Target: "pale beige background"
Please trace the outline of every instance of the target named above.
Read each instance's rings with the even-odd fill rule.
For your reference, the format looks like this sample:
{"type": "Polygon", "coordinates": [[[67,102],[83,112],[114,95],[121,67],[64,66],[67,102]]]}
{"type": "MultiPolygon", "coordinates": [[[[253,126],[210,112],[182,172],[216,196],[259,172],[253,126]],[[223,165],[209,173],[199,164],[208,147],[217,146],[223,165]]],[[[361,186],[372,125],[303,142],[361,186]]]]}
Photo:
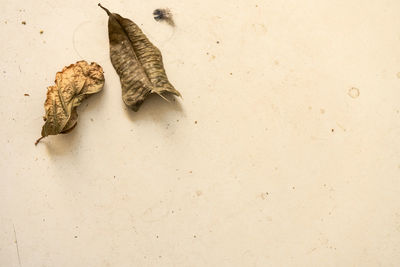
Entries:
{"type": "Polygon", "coordinates": [[[137,113],[126,110],[121,99],[119,80],[108,58],[107,16],[97,5],[97,1],[7,1],[1,0],[0,122],[1,157],[0,162],[0,266],[82,267],[167,266],[400,266],[400,73],[400,1],[387,0],[193,1],[103,1],[105,7],[135,21],[161,50],[170,80],[183,95],[183,99],[170,104],[157,97],[148,100],[137,113]],[[78,127],[68,135],[47,138],[36,147],[32,144],[40,134],[46,87],[52,84],[56,71],[80,59],[99,62],[105,70],[106,85],[102,93],[91,98],[80,109],[78,127]],[[170,7],[175,15],[176,28],[153,21],[152,12],[157,7],[170,7]],[[353,99],[348,93],[352,87],[359,89],[359,96],[353,99]]]}

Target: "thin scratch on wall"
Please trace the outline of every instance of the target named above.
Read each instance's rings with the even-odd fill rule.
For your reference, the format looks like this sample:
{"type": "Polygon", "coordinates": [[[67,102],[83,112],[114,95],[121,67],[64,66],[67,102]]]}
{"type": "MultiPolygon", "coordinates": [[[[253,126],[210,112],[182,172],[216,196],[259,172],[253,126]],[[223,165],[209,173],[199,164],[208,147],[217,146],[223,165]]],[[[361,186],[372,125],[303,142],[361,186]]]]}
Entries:
{"type": "Polygon", "coordinates": [[[19,265],[21,267],[22,265],[21,266],[21,261],[20,256],[18,243],[17,236],[14,223],[13,222],[13,226],[15,241],[16,247],[18,259],[19,265]]]}

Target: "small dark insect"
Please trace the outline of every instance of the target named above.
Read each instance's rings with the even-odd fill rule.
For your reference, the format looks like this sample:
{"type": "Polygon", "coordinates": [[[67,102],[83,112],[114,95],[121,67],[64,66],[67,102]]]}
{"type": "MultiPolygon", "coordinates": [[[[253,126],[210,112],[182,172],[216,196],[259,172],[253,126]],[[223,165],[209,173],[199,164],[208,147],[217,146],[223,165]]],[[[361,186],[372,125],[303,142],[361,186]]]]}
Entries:
{"type": "Polygon", "coordinates": [[[157,21],[164,21],[168,23],[169,25],[174,26],[175,26],[175,24],[172,17],[172,14],[169,9],[156,9],[153,11],[154,19],[157,21]]]}

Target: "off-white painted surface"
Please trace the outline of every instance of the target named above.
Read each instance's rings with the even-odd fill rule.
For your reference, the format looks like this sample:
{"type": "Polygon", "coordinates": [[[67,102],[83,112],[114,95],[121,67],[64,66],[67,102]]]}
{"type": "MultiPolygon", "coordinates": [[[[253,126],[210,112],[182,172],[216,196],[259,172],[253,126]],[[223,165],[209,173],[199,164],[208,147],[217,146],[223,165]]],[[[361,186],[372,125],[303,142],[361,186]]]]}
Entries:
{"type": "Polygon", "coordinates": [[[137,114],[126,109],[121,100],[119,80],[108,58],[107,16],[94,1],[7,1],[1,0],[0,122],[1,157],[0,162],[0,266],[82,267],[175,266],[400,266],[400,73],[400,1],[384,0],[194,1],[104,1],[102,5],[135,21],[161,50],[170,80],[183,95],[183,99],[170,104],[157,97],[148,99],[137,114]],[[87,100],[79,110],[79,126],[67,135],[46,138],[36,147],[32,144],[40,136],[46,87],[52,85],[56,71],[81,59],[98,62],[105,70],[106,84],[103,92],[87,100]],[[152,12],[157,7],[169,7],[175,15],[176,28],[153,21],[152,12]]]}

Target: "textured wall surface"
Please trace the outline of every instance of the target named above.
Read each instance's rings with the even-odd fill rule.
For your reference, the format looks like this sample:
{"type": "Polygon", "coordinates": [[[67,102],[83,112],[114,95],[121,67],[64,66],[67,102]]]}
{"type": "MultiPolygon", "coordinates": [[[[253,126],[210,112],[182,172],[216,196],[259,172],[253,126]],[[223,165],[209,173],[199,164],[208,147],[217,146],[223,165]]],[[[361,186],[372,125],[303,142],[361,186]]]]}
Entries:
{"type": "Polygon", "coordinates": [[[169,103],[156,96],[148,99],[137,113],[128,110],[122,102],[119,78],[110,62],[108,52],[107,16],[94,1],[65,1],[1,0],[2,12],[0,24],[0,122],[0,267],[36,267],[223,266],[400,266],[400,2],[396,0],[299,0],[275,1],[257,0],[218,1],[138,0],[101,2],[111,10],[135,21],[162,52],[168,78],[184,98],[169,103]],[[46,87],[53,84],[55,73],[65,66],[82,59],[99,63],[104,68],[106,83],[103,91],[87,100],[78,110],[78,126],[70,134],[47,137],[36,148],[33,143],[40,136],[46,87]],[[154,21],[152,10],[168,6],[174,15],[176,27],[154,21]]]}

